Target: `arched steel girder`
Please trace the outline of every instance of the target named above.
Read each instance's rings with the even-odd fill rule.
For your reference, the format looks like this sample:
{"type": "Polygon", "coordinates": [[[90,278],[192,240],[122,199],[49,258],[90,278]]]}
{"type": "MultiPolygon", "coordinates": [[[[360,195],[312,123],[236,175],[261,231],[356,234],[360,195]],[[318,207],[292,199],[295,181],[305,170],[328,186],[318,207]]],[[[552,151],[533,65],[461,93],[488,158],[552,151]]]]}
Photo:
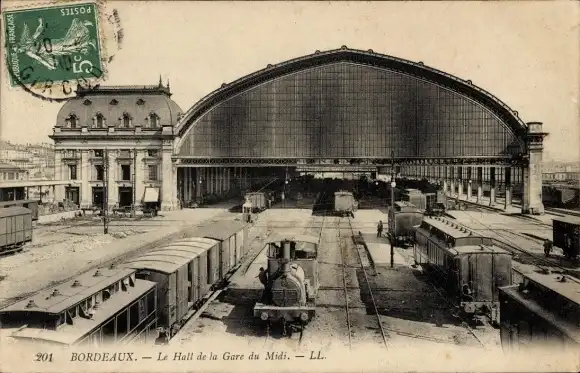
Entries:
{"type": "Polygon", "coordinates": [[[501,119],[517,137],[523,147],[528,126],[518,117],[518,113],[510,108],[496,96],[472,84],[471,80],[463,80],[452,75],[430,67],[425,66],[422,62],[417,63],[394,57],[376,53],[371,50],[366,51],[351,49],[344,46],[342,48],[323,52],[317,51],[313,54],[294,59],[274,65],[269,65],[263,69],[243,77],[229,84],[225,84],[196,103],[185,113],[176,127],[175,132],[179,137],[183,138],[195,121],[222,102],[240,93],[250,89],[262,83],[276,79],[280,77],[307,69],[339,62],[349,62],[381,68],[405,74],[426,81],[434,83],[471,99],[487,108],[501,119]]]}

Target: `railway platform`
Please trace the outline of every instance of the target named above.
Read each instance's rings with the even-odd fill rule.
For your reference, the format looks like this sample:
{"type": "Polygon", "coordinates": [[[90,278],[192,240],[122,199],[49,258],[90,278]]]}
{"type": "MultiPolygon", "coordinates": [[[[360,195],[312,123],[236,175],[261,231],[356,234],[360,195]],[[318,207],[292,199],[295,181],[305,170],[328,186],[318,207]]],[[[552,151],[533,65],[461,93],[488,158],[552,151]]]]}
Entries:
{"type": "MultiPolygon", "coordinates": [[[[365,242],[368,253],[373,264],[378,267],[390,266],[390,258],[391,246],[387,238],[382,237],[378,238],[376,234],[368,233],[363,233],[363,238],[365,242]]],[[[408,264],[405,260],[399,253],[395,251],[393,257],[393,263],[395,267],[407,266],[408,264]]]]}

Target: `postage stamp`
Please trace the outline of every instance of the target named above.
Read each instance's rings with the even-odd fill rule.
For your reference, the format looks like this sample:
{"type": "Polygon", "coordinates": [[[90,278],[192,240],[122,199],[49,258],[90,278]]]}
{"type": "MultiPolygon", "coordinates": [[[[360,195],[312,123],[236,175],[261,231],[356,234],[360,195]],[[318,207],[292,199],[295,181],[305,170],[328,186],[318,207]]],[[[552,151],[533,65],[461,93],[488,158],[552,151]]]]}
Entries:
{"type": "Polygon", "coordinates": [[[4,19],[5,56],[11,87],[22,87],[51,96],[57,91],[62,90],[56,94],[65,96],[78,85],[86,85],[101,78],[104,73],[102,46],[100,41],[99,6],[94,2],[59,4],[37,8],[6,10],[3,15],[4,19]]]}

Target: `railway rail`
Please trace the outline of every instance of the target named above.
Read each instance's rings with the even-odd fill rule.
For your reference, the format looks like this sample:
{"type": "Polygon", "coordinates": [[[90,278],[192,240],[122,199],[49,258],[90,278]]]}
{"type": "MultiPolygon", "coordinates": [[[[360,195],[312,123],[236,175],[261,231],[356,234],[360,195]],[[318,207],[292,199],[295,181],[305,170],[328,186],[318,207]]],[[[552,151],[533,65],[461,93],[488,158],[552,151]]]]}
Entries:
{"type": "MultiPolygon", "coordinates": [[[[357,246],[356,251],[362,273],[363,274],[364,282],[371,300],[372,306],[380,333],[382,342],[385,348],[389,349],[388,334],[385,329],[373,294],[373,290],[366,270],[366,266],[360,251],[357,246]]],[[[349,291],[346,280],[346,262],[347,260],[345,250],[346,242],[340,239],[340,224],[343,218],[338,218],[338,231],[340,243],[339,244],[341,252],[343,281],[345,298],[347,321],[347,325],[349,332],[349,347],[352,347],[352,327],[350,319],[350,314],[348,294],[349,291]]],[[[348,225],[347,231],[352,240],[354,238],[355,234],[352,226],[350,217],[346,217],[348,225]]]]}

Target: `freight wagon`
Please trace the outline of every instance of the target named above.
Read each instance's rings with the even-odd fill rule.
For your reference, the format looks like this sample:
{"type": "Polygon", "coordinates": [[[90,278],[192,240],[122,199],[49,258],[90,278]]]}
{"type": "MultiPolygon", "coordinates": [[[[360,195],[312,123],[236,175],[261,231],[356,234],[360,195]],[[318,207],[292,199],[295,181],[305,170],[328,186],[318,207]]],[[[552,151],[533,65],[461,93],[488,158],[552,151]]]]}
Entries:
{"type": "Polygon", "coordinates": [[[358,204],[354,197],[352,192],[344,191],[338,191],[334,193],[334,213],[341,216],[352,216],[353,212],[357,211],[358,204]]]}
{"type": "Polygon", "coordinates": [[[228,273],[238,264],[246,251],[247,243],[247,225],[238,221],[222,221],[209,223],[196,229],[193,233],[193,237],[174,241],[154,250],[125,262],[124,266],[138,270],[136,277],[157,283],[160,290],[157,299],[158,318],[157,323],[165,335],[172,336],[179,330],[190,314],[199,308],[206,300],[205,296],[218,284],[224,281],[228,273]]]}
{"type": "Polygon", "coordinates": [[[0,209],[0,254],[5,254],[7,253],[21,250],[23,245],[28,242],[32,241],[33,234],[32,219],[32,214],[31,210],[23,207],[7,207],[0,209]]]}
{"type": "Polygon", "coordinates": [[[252,213],[256,213],[264,211],[268,206],[267,203],[268,194],[264,192],[249,192],[245,194],[245,200],[250,202],[252,205],[252,213]]]}
{"type": "Polygon", "coordinates": [[[500,288],[499,293],[501,320],[500,338],[503,350],[507,352],[515,352],[534,347],[544,350],[548,348],[553,348],[558,352],[564,351],[576,354],[580,346],[580,297],[578,291],[580,284],[579,280],[560,274],[556,274],[540,270],[525,273],[521,273],[521,280],[516,284],[500,288]]]}
{"type": "Polygon", "coordinates": [[[561,248],[568,259],[574,259],[579,255],[580,249],[580,218],[570,217],[566,218],[554,218],[552,223],[553,229],[553,234],[554,246],[561,248]]]}
{"type": "Polygon", "coordinates": [[[388,225],[391,244],[402,247],[412,245],[412,237],[413,227],[420,225],[423,218],[423,212],[418,209],[411,203],[403,201],[394,202],[394,208],[389,209],[388,218],[388,225]]]}
{"type": "Polygon", "coordinates": [[[15,207],[23,207],[31,210],[32,215],[32,219],[33,221],[37,221],[39,216],[38,201],[36,200],[17,200],[13,201],[8,201],[0,202],[0,208],[15,207]]]}
{"type": "Polygon", "coordinates": [[[489,314],[494,323],[499,323],[499,292],[498,287],[511,285],[512,275],[512,257],[510,253],[496,246],[491,238],[481,236],[444,218],[438,217],[425,217],[420,226],[414,229],[415,242],[414,251],[414,260],[427,272],[429,276],[446,289],[466,315],[473,317],[479,314],[489,314]]]}
{"type": "Polygon", "coordinates": [[[416,189],[404,189],[401,194],[401,200],[408,202],[412,204],[417,208],[423,211],[427,209],[426,197],[420,190],[416,189]]]}

